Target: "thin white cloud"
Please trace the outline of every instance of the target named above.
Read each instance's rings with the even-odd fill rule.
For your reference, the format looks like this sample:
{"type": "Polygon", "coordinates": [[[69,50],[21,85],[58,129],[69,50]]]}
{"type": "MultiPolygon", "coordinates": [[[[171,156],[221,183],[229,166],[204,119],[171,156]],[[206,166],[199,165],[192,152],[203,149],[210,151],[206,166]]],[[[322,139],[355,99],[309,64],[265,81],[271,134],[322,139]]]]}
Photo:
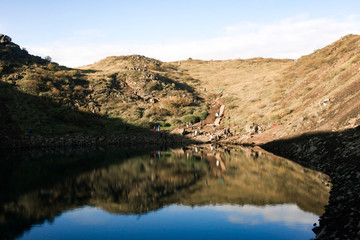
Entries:
{"type": "Polygon", "coordinates": [[[317,216],[311,213],[305,212],[299,209],[298,205],[290,204],[284,204],[278,205],[261,207],[250,205],[246,205],[242,207],[225,205],[223,206],[216,206],[215,210],[216,209],[223,211],[227,211],[231,213],[227,219],[231,222],[245,224],[243,223],[254,225],[263,224],[267,222],[279,222],[283,223],[288,226],[294,226],[298,224],[302,224],[309,225],[317,221],[317,216]]]}
{"type": "MultiPolygon", "coordinates": [[[[42,56],[51,56],[53,60],[67,66],[79,66],[93,63],[107,56],[135,54],[139,54],[159,59],[165,61],[172,61],[186,59],[189,57],[206,60],[217,59],[250,58],[255,57],[298,58],[303,55],[311,53],[314,50],[325,46],[337,40],[342,36],[349,34],[360,34],[360,20],[358,16],[350,16],[343,20],[336,20],[329,18],[313,19],[309,19],[305,16],[295,16],[297,17],[284,19],[275,23],[263,24],[257,24],[246,22],[227,26],[222,31],[222,36],[200,41],[192,41],[191,39],[181,42],[171,42],[164,44],[147,44],[145,38],[144,43],[138,44],[126,44],[120,43],[102,44],[106,41],[92,42],[87,42],[85,37],[83,42],[69,40],[50,44],[43,46],[25,46],[30,52],[42,56]]],[[[99,33],[92,29],[77,32],[81,37],[99,33]]]]}

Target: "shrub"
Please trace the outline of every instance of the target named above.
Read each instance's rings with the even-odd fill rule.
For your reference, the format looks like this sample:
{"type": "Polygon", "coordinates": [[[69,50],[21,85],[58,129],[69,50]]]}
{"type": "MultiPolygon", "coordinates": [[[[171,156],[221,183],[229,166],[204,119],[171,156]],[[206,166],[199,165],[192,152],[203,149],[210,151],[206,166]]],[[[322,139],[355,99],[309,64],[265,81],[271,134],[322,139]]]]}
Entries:
{"type": "Polygon", "coordinates": [[[170,115],[170,111],[168,109],[159,107],[158,105],[153,105],[150,109],[150,111],[146,111],[146,115],[149,116],[166,116],[170,115]]]}
{"type": "Polygon", "coordinates": [[[27,79],[25,79],[19,82],[20,88],[22,90],[25,92],[35,95],[37,95],[40,89],[40,85],[39,81],[27,79]]]}
{"type": "Polygon", "coordinates": [[[182,117],[182,122],[191,122],[193,123],[201,121],[199,120],[201,119],[197,116],[193,115],[188,114],[190,115],[186,115],[182,117]]]}
{"type": "Polygon", "coordinates": [[[87,121],[82,113],[73,111],[67,111],[63,116],[63,120],[68,123],[71,123],[77,125],[82,125],[87,121]]]}
{"type": "Polygon", "coordinates": [[[176,126],[177,125],[181,123],[182,122],[181,119],[176,118],[171,120],[171,124],[176,126]]]}
{"type": "Polygon", "coordinates": [[[152,81],[153,82],[150,82],[145,85],[145,88],[147,91],[160,90],[158,91],[162,90],[162,86],[161,85],[157,83],[152,81]]]}
{"type": "Polygon", "coordinates": [[[199,116],[201,120],[202,119],[203,120],[207,117],[208,113],[207,111],[202,111],[199,116]]]}

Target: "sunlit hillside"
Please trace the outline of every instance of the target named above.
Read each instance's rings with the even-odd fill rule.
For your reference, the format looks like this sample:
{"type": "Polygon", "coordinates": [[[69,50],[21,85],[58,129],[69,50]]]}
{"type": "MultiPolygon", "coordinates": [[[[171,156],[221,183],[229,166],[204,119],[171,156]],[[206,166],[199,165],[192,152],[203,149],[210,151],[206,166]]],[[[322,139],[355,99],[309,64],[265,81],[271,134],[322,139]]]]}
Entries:
{"type": "Polygon", "coordinates": [[[347,35],[334,43],[298,59],[280,60],[259,58],[255,59],[218,61],[208,61],[190,60],[178,62],[178,68],[200,81],[194,85],[201,90],[207,88],[205,93],[208,97],[219,96],[222,88],[224,95],[223,100],[226,106],[224,125],[235,127],[241,130],[247,123],[254,122],[259,125],[260,132],[274,128],[273,132],[278,136],[318,129],[334,130],[357,126],[360,122],[360,108],[359,95],[360,77],[359,73],[360,65],[360,35],[347,35]]]}

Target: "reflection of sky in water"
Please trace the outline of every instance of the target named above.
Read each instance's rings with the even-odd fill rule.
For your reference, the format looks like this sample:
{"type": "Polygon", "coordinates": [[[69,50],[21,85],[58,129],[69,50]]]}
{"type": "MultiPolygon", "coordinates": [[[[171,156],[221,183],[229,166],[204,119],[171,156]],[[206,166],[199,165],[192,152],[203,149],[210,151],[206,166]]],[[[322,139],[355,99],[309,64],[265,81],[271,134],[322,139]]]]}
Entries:
{"type": "Polygon", "coordinates": [[[42,225],[38,225],[25,234],[21,239],[309,239],[315,236],[311,233],[312,223],[317,221],[318,217],[311,213],[304,212],[295,205],[289,204],[279,205],[261,207],[246,205],[242,207],[231,205],[226,205],[193,207],[174,205],[140,216],[136,215],[118,215],[110,214],[100,209],[92,207],[85,207],[65,212],[54,220],[52,223],[47,222],[42,225]]]}

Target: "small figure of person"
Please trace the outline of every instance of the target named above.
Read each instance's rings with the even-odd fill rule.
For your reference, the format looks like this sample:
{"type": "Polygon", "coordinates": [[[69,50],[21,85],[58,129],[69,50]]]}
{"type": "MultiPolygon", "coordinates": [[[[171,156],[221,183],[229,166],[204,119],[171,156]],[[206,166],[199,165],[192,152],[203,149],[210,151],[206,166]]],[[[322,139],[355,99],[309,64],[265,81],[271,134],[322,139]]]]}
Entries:
{"type": "Polygon", "coordinates": [[[217,111],[215,117],[218,118],[219,117],[219,113],[218,115],[217,111]]]}
{"type": "Polygon", "coordinates": [[[32,133],[33,130],[32,127],[29,127],[28,132],[31,133],[32,133]]]}
{"type": "Polygon", "coordinates": [[[158,131],[160,131],[160,125],[158,125],[158,131]]]}

